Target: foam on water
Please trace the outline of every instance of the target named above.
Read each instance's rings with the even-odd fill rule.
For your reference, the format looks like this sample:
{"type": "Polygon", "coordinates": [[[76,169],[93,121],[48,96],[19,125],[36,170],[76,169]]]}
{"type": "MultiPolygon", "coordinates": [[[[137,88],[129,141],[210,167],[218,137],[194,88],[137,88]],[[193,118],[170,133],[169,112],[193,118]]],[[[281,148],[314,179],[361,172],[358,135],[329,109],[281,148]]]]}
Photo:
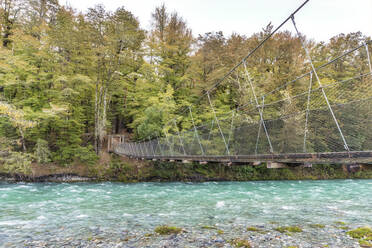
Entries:
{"type": "Polygon", "coordinates": [[[100,228],[113,233],[125,230],[139,229],[150,233],[158,225],[168,224],[188,228],[206,225],[225,226],[248,223],[252,225],[268,223],[275,221],[285,225],[304,223],[332,223],[336,221],[344,221],[351,225],[372,225],[372,180],[332,180],[330,181],[278,181],[256,182],[219,182],[197,183],[145,183],[131,184],[109,183],[97,183],[57,184],[51,183],[29,184],[14,184],[0,183],[0,230],[6,230],[8,241],[21,240],[26,235],[42,235],[46,234],[58,236],[89,236],[91,232],[89,228],[100,228]]]}

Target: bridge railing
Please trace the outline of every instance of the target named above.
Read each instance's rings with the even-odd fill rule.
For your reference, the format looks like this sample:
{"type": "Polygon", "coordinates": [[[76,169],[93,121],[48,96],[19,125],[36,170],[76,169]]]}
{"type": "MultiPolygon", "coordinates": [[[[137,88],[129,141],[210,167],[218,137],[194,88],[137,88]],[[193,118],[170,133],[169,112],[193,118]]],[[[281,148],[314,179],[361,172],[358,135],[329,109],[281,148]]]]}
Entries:
{"type": "MultiPolygon", "coordinates": [[[[311,72],[291,83],[308,83],[309,89],[296,95],[287,97],[274,101],[269,100],[260,102],[262,121],[256,105],[251,102],[227,113],[219,114],[214,118],[209,120],[202,125],[179,133],[169,133],[163,137],[159,137],[148,141],[129,143],[122,143],[114,148],[117,153],[135,157],[154,156],[179,156],[244,155],[282,153],[297,153],[340,152],[347,150],[338,130],[322,93],[324,91],[328,98],[329,103],[347,142],[349,151],[367,151],[372,150],[372,131],[371,127],[372,117],[372,73],[369,67],[367,58],[362,68],[356,69],[357,73],[348,77],[342,77],[337,81],[333,78],[327,78],[326,83],[314,88],[313,76],[311,72]]],[[[363,45],[354,51],[361,52],[363,45]]],[[[239,76],[244,80],[244,75],[239,76]]],[[[320,72],[319,75],[327,75],[320,72]]],[[[271,94],[277,94],[276,90],[271,94]]]]}
{"type": "Polygon", "coordinates": [[[176,118],[169,121],[175,128],[171,131],[165,131],[160,135],[156,135],[152,138],[138,142],[122,143],[114,148],[115,152],[128,156],[152,158],[161,157],[191,157],[269,155],[282,154],[318,154],[342,152],[372,151],[372,70],[369,47],[372,41],[366,42],[327,61],[317,67],[306,43],[298,28],[293,15],[308,1],[303,4],[234,67],[203,96],[204,105],[209,106],[203,119],[203,124],[199,126],[195,125],[191,106],[184,112],[192,122],[192,129],[180,131],[176,118]],[[284,82],[279,87],[265,91],[265,77],[256,74],[254,68],[250,67],[249,59],[260,49],[264,49],[268,39],[288,21],[292,21],[293,27],[303,48],[303,53],[298,55],[307,57],[299,70],[305,72],[290,81],[284,82]],[[228,84],[238,89],[239,107],[225,112],[218,111],[214,105],[213,98],[213,91],[222,85],[228,84]]]}

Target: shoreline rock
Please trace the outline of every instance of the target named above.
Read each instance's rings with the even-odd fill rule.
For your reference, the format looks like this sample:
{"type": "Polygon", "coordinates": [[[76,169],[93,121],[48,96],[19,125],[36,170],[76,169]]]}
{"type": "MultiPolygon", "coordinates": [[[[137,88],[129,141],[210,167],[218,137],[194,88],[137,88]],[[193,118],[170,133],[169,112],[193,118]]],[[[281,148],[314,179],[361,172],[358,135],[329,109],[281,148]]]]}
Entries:
{"type": "Polygon", "coordinates": [[[95,178],[80,176],[76,174],[67,173],[64,173],[60,174],[55,174],[47,175],[36,177],[20,175],[0,174],[0,182],[41,182],[39,183],[46,182],[67,182],[71,183],[76,182],[90,182],[97,181],[97,179],[95,178]]]}

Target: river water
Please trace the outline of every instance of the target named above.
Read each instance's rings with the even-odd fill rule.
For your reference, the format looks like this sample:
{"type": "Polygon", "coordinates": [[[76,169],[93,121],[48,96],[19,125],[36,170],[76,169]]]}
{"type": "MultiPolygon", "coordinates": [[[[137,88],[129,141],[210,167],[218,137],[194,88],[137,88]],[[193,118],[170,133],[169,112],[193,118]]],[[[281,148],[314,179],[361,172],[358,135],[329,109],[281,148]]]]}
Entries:
{"type": "MultiPolygon", "coordinates": [[[[178,226],[191,233],[203,234],[203,226],[212,226],[224,231],[227,235],[229,231],[248,226],[255,226],[267,229],[274,225],[299,225],[306,231],[310,224],[322,224],[336,229],[338,221],[345,222],[348,227],[372,226],[372,180],[330,180],[328,181],[279,181],[233,182],[179,183],[139,183],[133,184],[111,183],[20,183],[14,184],[0,183],[0,247],[12,247],[52,245],[65,244],[65,246],[86,245],[94,241],[96,245],[101,243],[118,242],[124,247],[143,247],[139,238],[130,243],[130,239],[152,233],[155,227],[161,225],[178,226]],[[98,236],[100,241],[96,241],[98,236]]],[[[303,246],[314,244],[302,234],[303,246]]],[[[332,243],[333,241],[322,240],[318,242],[332,243]]]]}

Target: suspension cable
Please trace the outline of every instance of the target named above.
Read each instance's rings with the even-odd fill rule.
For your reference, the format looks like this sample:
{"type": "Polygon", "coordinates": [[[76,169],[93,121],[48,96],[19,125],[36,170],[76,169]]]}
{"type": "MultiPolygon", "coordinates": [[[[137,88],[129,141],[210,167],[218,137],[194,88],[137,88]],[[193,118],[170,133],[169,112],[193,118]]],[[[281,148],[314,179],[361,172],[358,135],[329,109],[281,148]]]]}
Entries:
{"type": "Polygon", "coordinates": [[[308,50],[305,45],[301,35],[297,28],[294,18],[293,14],[292,17],[291,17],[293,25],[301,41],[302,46],[305,51],[308,58],[315,77],[318,82],[318,83],[321,88],[322,93],[324,97],[330,112],[333,118],[341,137],[344,144],[344,146],[345,150],[350,151],[350,150],[347,143],[342,131],[340,127],[337,119],[330,104],[327,96],[320,80],[317,73],[312,61],[310,54],[308,50]]]}

